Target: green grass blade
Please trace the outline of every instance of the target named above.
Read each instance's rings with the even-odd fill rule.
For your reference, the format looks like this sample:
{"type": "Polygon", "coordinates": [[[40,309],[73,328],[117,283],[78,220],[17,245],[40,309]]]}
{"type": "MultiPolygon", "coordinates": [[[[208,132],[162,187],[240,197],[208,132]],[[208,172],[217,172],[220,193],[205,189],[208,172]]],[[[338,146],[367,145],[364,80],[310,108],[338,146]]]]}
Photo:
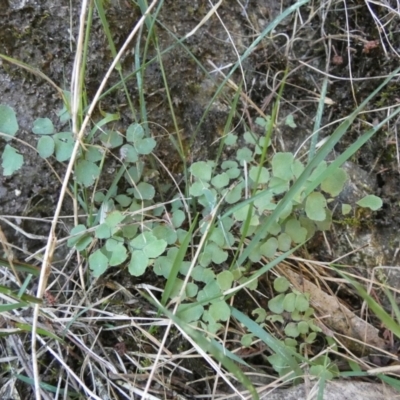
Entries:
{"type": "Polygon", "coordinates": [[[23,308],[28,306],[28,303],[22,302],[17,302],[19,303],[7,304],[1,304],[0,307],[0,314],[4,312],[10,311],[16,309],[23,308]]]}
{"type": "MultiPolygon", "coordinates": [[[[294,352],[290,351],[275,338],[264,330],[261,326],[252,320],[247,316],[235,308],[231,307],[232,316],[238,320],[242,324],[255,336],[262,340],[269,348],[277,354],[283,357],[294,373],[296,377],[303,375],[303,373],[293,355],[294,355],[294,352]]],[[[301,358],[303,358],[296,353],[295,355],[301,358]]]]}
{"type": "Polygon", "coordinates": [[[400,339],[400,325],[368,294],[362,286],[357,282],[336,268],[334,269],[351,284],[353,285],[359,294],[364,300],[368,305],[369,307],[387,328],[395,335],[400,339]]]}
{"type": "Polygon", "coordinates": [[[392,377],[381,374],[380,374],[378,375],[377,375],[380,379],[392,387],[396,390],[400,392],[400,380],[392,377]]]}
{"type": "MultiPolygon", "coordinates": [[[[63,395],[67,395],[70,397],[68,398],[78,397],[80,393],[69,391],[67,392],[66,390],[46,383],[44,382],[40,382],[40,387],[44,390],[54,393],[58,393],[63,395]]],[[[16,378],[21,381],[27,384],[34,386],[34,380],[24,375],[16,374],[16,378]]]]}
{"type": "Polygon", "coordinates": [[[258,400],[259,398],[258,394],[248,377],[243,372],[228,356],[225,349],[213,339],[206,338],[202,333],[194,329],[188,324],[179,319],[176,315],[173,314],[160,304],[157,305],[161,312],[173,321],[176,325],[196,342],[196,344],[200,346],[203,351],[211,355],[226,368],[229,372],[233,374],[236,378],[251,394],[253,400],[258,400]]]}
{"type": "Polygon", "coordinates": [[[396,110],[383,120],[379,124],[372,128],[361,136],[347,149],[332,162],[328,166],[323,173],[317,177],[306,187],[304,192],[306,196],[312,192],[316,187],[332,173],[335,169],[339,167],[353,155],[357,151],[383,126],[400,112],[400,108],[397,108],[396,110]]]}
{"type": "Polygon", "coordinates": [[[173,265],[165,286],[161,300],[161,304],[165,307],[167,300],[168,300],[173,289],[183,260],[186,255],[192,238],[192,233],[197,225],[198,213],[191,225],[189,230],[180,246],[180,247],[173,263],[173,265]]]}
{"type": "MultiPolygon", "coordinates": [[[[29,264],[17,261],[13,261],[13,265],[16,271],[31,274],[34,276],[39,276],[40,274],[40,268],[36,266],[29,264]]],[[[5,258],[0,258],[0,266],[5,267],[11,270],[12,270],[12,268],[8,260],[4,259],[5,258]]]]}
{"type": "Polygon", "coordinates": [[[0,286],[0,293],[4,294],[18,301],[23,300],[24,303],[25,301],[27,306],[29,303],[36,304],[43,304],[42,300],[28,294],[20,294],[20,291],[15,291],[5,286],[1,285],[0,286]]]}
{"type": "MultiPolygon", "coordinates": [[[[306,167],[302,173],[282,199],[277,206],[258,233],[254,236],[252,240],[242,253],[238,260],[239,265],[242,265],[251,252],[268,230],[273,222],[277,220],[285,208],[302,188],[311,174],[314,168],[318,166],[320,162],[324,160],[331,151],[338,141],[342,138],[349,128],[354,120],[372,98],[381,91],[384,86],[400,71],[398,67],[393,73],[388,76],[378,88],[374,90],[346,120],[341,123],[328,140],[320,149],[306,167]]],[[[344,157],[350,157],[351,153],[346,151],[344,156],[343,155],[338,157],[343,164],[344,157]]],[[[311,182],[308,186],[308,190],[312,187],[316,187],[319,183],[311,182]]],[[[351,146],[351,150],[354,151],[356,147],[351,146]]],[[[365,136],[363,139],[367,140],[365,136]]]]}
{"type": "MultiPolygon", "coordinates": [[[[59,337],[53,333],[42,328],[37,328],[36,331],[36,333],[42,335],[40,336],[45,336],[58,341],[61,343],[64,343],[64,340],[59,337]]],[[[28,324],[22,323],[16,323],[15,326],[21,330],[24,331],[28,332],[32,332],[32,326],[28,324]]]]}
{"type": "Polygon", "coordinates": [[[322,85],[319,104],[317,109],[313,131],[313,134],[311,139],[309,153],[308,158],[309,162],[312,160],[315,154],[315,150],[319,135],[318,136],[318,132],[320,128],[325,104],[325,100],[327,91],[328,83],[328,79],[329,78],[325,77],[322,85]]]}
{"type": "MultiPolygon", "coordinates": [[[[18,299],[22,299],[24,296],[24,292],[25,293],[28,286],[31,281],[32,277],[32,274],[29,274],[25,279],[19,290],[17,294],[18,299]]],[[[32,296],[30,296],[31,298],[36,300],[36,298],[32,296]]],[[[25,300],[26,302],[26,296],[25,299],[22,300],[25,300]]]]}

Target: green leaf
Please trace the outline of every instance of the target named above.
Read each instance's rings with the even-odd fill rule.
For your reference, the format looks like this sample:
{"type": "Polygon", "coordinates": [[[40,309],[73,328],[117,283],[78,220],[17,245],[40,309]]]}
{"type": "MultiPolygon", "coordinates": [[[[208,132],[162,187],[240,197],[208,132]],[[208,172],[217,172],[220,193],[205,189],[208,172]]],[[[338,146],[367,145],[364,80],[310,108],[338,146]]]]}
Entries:
{"type": "Polygon", "coordinates": [[[153,234],[159,239],[165,239],[169,246],[170,245],[175,244],[178,238],[176,230],[171,227],[168,225],[158,225],[153,228],[153,234]]]}
{"type": "Polygon", "coordinates": [[[312,172],[308,179],[308,181],[312,181],[311,182],[318,178],[327,168],[327,164],[325,160],[323,160],[318,164],[312,172]]]}
{"type": "Polygon", "coordinates": [[[297,324],[290,322],[285,326],[284,331],[286,335],[294,338],[298,337],[300,334],[297,324]]]}
{"type": "Polygon", "coordinates": [[[225,291],[230,289],[232,285],[234,279],[233,275],[230,271],[226,270],[224,271],[223,271],[217,275],[217,281],[221,291],[225,291]]]}
{"type": "Polygon", "coordinates": [[[4,150],[2,155],[2,159],[3,175],[5,176],[9,176],[11,175],[22,167],[24,160],[22,155],[18,153],[16,149],[11,146],[7,144],[4,150]]]}
{"type": "Polygon", "coordinates": [[[286,222],[285,227],[285,231],[291,238],[293,242],[298,244],[303,242],[306,240],[307,234],[307,229],[301,226],[300,222],[294,218],[291,218],[286,222]]]}
{"type": "Polygon", "coordinates": [[[284,309],[283,303],[285,298],[285,294],[282,293],[277,296],[274,297],[268,301],[268,307],[270,311],[276,314],[280,314],[283,313],[284,309]]]}
{"type": "Polygon", "coordinates": [[[204,311],[204,307],[202,305],[196,304],[197,305],[189,304],[181,304],[178,308],[177,312],[177,316],[183,321],[187,323],[189,323],[199,321],[204,311]]]}
{"type": "Polygon", "coordinates": [[[297,328],[299,332],[299,333],[304,335],[308,333],[309,329],[309,326],[307,322],[305,321],[301,321],[297,324],[297,328]]]}
{"type": "Polygon", "coordinates": [[[56,157],[57,161],[62,162],[69,160],[71,156],[73,150],[74,144],[74,140],[72,132],[61,132],[53,135],[55,146],[56,157]]]}
{"type": "Polygon", "coordinates": [[[229,204],[233,204],[237,202],[242,198],[242,195],[243,185],[241,181],[240,183],[236,185],[233,189],[228,192],[225,198],[225,201],[229,204]]]}
{"type": "Polygon", "coordinates": [[[115,199],[121,206],[125,208],[129,206],[131,204],[132,200],[132,198],[126,195],[122,194],[116,196],[115,199]]]}
{"type": "Polygon", "coordinates": [[[223,247],[225,243],[225,239],[224,230],[220,228],[214,228],[210,236],[209,235],[209,240],[213,242],[219,246],[219,247],[223,247]]]}
{"type": "MultiPolygon", "coordinates": [[[[191,298],[195,298],[197,296],[198,290],[198,285],[192,282],[188,282],[186,288],[186,293],[187,297],[191,298]]],[[[190,267],[190,262],[188,266],[190,267]]]]}
{"type": "Polygon", "coordinates": [[[207,283],[205,287],[201,290],[199,292],[197,297],[197,301],[200,302],[204,302],[202,301],[209,302],[215,300],[221,296],[222,294],[221,290],[216,280],[211,280],[211,281],[207,283]]]}
{"type": "MultiPolygon", "coordinates": [[[[113,252],[119,249],[124,240],[122,237],[117,236],[113,236],[107,240],[105,244],[105,247],[108,252],[113,252]]],[[[111,258],[111,253],[110,256],[111,258]]]]}
{"type": "Polygon", "coordinates": [[[149,262],[149,260],[147,256],[140,250],[136,250],[132,252],[130,263],[129,262],[128,269],[130,274],[137,277],[143,275],[149,262]]]}
{"type": "Polygon", "coordinates": [[[267,241],[260,246],[260,253],[264,256],[268,258],[272,258],[274,257],[277,250],[279,244],[277,239],[273,237],[270,237],[267,241]]]}
{"type": "Polygon", "coordinates": [[[140,182],[133,190],[134,197],[137,199],[142,200],[152,200],[155,194],[155,188],[150,184],[146,182],[140,182]]]}
{"type": "Polygon", "coordinates": [[[105,148],[115,148],[121,146],[123,143],[123,138],[122,136],[119,132],[115,131],[104,131],[100,136],[100,140],[105,148]]]}
{"type": "Polygon", "coordinates": [[[126,247],[121,243],[116,243],[118,244],[114,247],[110,257],[109,262],[110,266],[116,266],[121,264],[126,260],[128,256],[126,247]]]}
{"type": "Polygon", "coordinates": [[[238,167],[238,163],[236,161],[232,160],[227,160],[222,162],[221,167],[224,171],[225,170],[233,168],[237,168],[238,167]]]}
{"type": "Polygon", "coordinates": [[[290,114],[286,117],[285,121],[285,125],[290,127],[291,128],[296,128],[297,126],[294,121],[293,115],[291,114],[290,114]]]}
{"type": "Polygon", "coordinates": [[[207,182],[199,181],[195,181],[189,188],[189,193],[191,196],[198,197],[202,196],[205,189],[207,189],[209,186],[207,182]]]}
{"type": "Polygon", "coordinates": [[[209,308],[209,313],[215,321],[226,321],[229,319],[230,315],[230,308],[225,301],[219,301],[211,304],[209,308]]]}
{"type": "Polygon", "coordinates": [[[348,178],[346,173],[343,169],[339,168],[338,168],[332,172],[321,184],[321,188],[324,192],[329,193],[332,197],[336,197],[337,196],[342,192],[344,185],[346,182],[348,178]]]}
{"type": "Polygon", "coordinates": [[[245,221],[247,218],[250,208],[251,208],[251,215],[254,215],[254,209],[251,204],[247,204],[242,207],[238,208],[233,214],[236,220],[239,221],[245,221]]]}
{"type": "Polygon", "coordinates": [[[135,167],[130,167],[125,175],[125,177],[130,184],[132,184],[132,182],[137,183],[138,183],[141,178],[143,171],[143,164],[142,164],[139,162],[138,162],[135,167]]]}
{"type": "Polygon", "coordinates": [[[230,133],[226,135],[224,140],[224,144],[228,146],[234,146],[236,144],[237,140],[237,135],[235,135],[231,133],[230,133]]]}
{"type": "Polygon", "coordinates": [[[48,136],[42,136],[39,140],[37,145],[37,149],[39,154],[41,158],[47,158],[53,155],[55,146],[53,138],[48,136]]]}
{"type": "Polygon", "coordinates": [[[122,233],[124,238],[126,239],[130,239],[134,238],[137,234],[138,226],[134,224],[129,224],[122,226],[122,233]]]}
{"type": "Polygon", "coordinates": [[[87,231],[86,225],[80,224],[71,229],[70,234],[71,237],[68,239],[67,243],[68,247],[72,248],[87,231]]]}
{"type": "Polygon", "coordinates": [[[211,179],[212,168],[211,165],[203,161],[199,161],[192,164],[190,168],[190,173],[191,171],[192,175],[199,179],[203,180],[208,181],[211,179]]]}
{"type": "Polygon", "coordinates": [[[304,341],[309,344],[312,344],[315,340],[317,336],[317,333],[316,332],[312,332],[308,335],[307,336],[304,341]]]}
{"type": "Polygon", "coordinates": [[[144,136],[144,132],[143,128],[140,124],[136,123],[132,123],[128,128],[126,134],[126,138],[128,142],[135,142],[143,138],[144,136]]]}
{"type": "Polygon", "coordinates": [[[365,208],[369,208],[374,211],[375,211],[381,208],[383,204],[382,199],[374,195],[367,195],[356,203],[358,205],[361,207],[365,208]]]}
{"type": "Polygon", "coordinates": [[[19,128],[18,124],[14,110],[10,107],[6,105],[0,105],[0,132],[10,135],[11,137],[3,137],[7,141],[11,140],[12,136],[13,138],[17,132],[19,128]]]}
{"type": "Polygon", "coordinates": [[[257,320],[256,318],[256,323],[258,323],[260,324],[264,322],[267,317],[267,313],[265,309],[263,308],[257,308],[252,311],[252,315],[258,315],[257,320]]]}
{"type": "Polygon", "coordinates": [[[272,169],[274,177],[279,178],[285,181],[288,181],[293,178],[292,165],[294,161],[294,157],[292,153],[286,152],[288,153],[276,153],[271,161],[272,169]]]}
{"type": "Polygon", "coordinates": [[[295,309],[296,295],[293,293],[289,293],[285,295],[283,302],[283,307],[285,311],[289,312],[293,312],[295,309]]]}
{"type": "Polygon", "coordinates": [[[226,261],[228,257],[228,252],[223,250],[215,244],[211,243],[206,246],[207,250],[211,252],[211,258],[213,262],[214,263],[219,265],[226,261]]]}
{"type": "Polygon", "coordinates": [[[231,168],[226,171],[226,174],[229,176],[230,180],[235,179],[239,177],[241,173],[241,171],[240,169],[235,167],[236,168],[231,168]]]}
{"type": "Polygon", "coordinates": [[[172,262],[168,257],[162,256],[156,259],[153,266],[153,270],[155,274],[159,276],[163,276],[167,280],[170,275],[172,267],[172,262]]]}
{"type": "Polygon", "coordinates": [[[48,118],[37,118],[34,122],[32,132],[36,134],[45,135],[49,135],[54,133],[54,127],[52,121],[48,118]]]}
{"type": "Polygon", "coordinates": [[[174,211],[172,217],[172,223],[175,228],[179,228],[185,220],[185,214],[182,210],[178,209],[179,210],[174,211]]]}
{"type": "Polygon", "coordinates": [[[125,219],[125,215],[123,215],[120,211],[116,210],[114,210],[107,214],[107,215],[104,222],[111,228],[114,228],[119,224],[125,219]]]}
{"type": "Polygon", "coordinates": [[[138,161],[138,159],[139,159],[137,150],[131,145],[130,144],[126,144],[122,146],[120,150],[120,156],[123,161],[125,160],[127,162],[134,163],[138,161]]]}
{"type": "Polygon", "coordinates": [[[145,231],[132,240],[130,242],[130,246],[134,248],[135,249],[142,249],[149,243],[157,239],[152,232],[146,231],[145,231]]]}
{"type": "Polygon", "coordinates": [[[92,162],[85,160],[78,160],[75,170],[75,176],[77,181],[86,187],[91,186],[100,175],[100,169],[97,165],[92,162]]]}
{"type": "Polygon", "coordinates": [[[279,250],[286,252],[287,251],[291,248],[291,242],[292,240],[290,236],[286,233],[281,233],[278,237],[278,246],[279,250]]]}
{"type": "Polygon", "coordinates": [[[321,378],[325,380],[329,380],[333,379],[333,374],[328,370],[326,366],[322,365],[312,365],[309,371],[311,375],[321,378]]]}
{"type": "Polygon", "coordinates": [[[257,135],[251,132],[247,131],[246,131],[243,136],[244,139],[246,143],[253,145],[256,145],[259,139],[257,135]]]}
{"type": "Polygon", "coordinates": [[[92,242],[92,238],[90,235],[86,234],[79,238],[75,245],[76,250],[80,251],[80,252],[86,249],[92,242]]]}
{"type": "Polygon", "coordinates": [[[299,160],[294,160],[293,164],[292,165],[292,171],[294,175],[296,178],[300,177],[303,172],[305,167],[304,167],[303,163],[299,160]]]}
{"type": "Polygon", "coordinates": [[[342,204],[342,214],[345,215],[349,214],[350,213],[352,209],[351,205],[347,204],[342,204]]]}
{"type": "Polygon", "coordinates": [[[295,309],[301,312],[304,312],[308,310],[309,308],[309,301],[306,295],[304,294],[299,294],[301,295],[296,295],[295,305],[295,309]]]}
{"type": "Polygon", "coordinates": [[[138,153],[143,155],[147,155],[151,153],[155,147],[156,145],[156,141],[152,138],[145,138],[135,142],[135,147],[138,153]]]}
{"type": "Polygon", "coordinates": [[[104,255],[100,249],[99,249],[92,253],[89,257],[89,266],[90,268],[93,272],[93,276],[96,277],[100,277],[106,270],[108,266],[108,258],[104,255]]]}
{"type": "Polygon", "coordinates": [[[163,239],[159,239],[152,241],[145,246],[142,250],[147,257],[150,258],[156,258],[162,254],[165,250],[167,246],[167,242],[163,239]]]}
{"type": "Polygon", "coordinates": [[[253,155],[252,151],[248,148],[246,147],[242,147],[244,148],[240,148],[237,152],[236,159],[240,162],[247,161],[245,162],[250,163],[253,159],[253,155]]]}
{"type": "Polygon", "coordinates": [[[274,176],[270,179],[269,186],[269,187],[274,194],[281,194],[287,192],[289,189],[289,182],[288,180],[284,180],[280,178],[274,176]]]}
{"type": "Polygon", "coordinates": [[[314,221],[317,228],[318,229],[322,231],[326,231],[330,230],[332,222],[332,214],[330,210],[328,209],[326,209],[326,216],[324,220],[322,221],[314,221]]]}
{"type": "Polygon", "coordinates": [[[275,279],[273,284],[275,291],[279,292],[280,293],[286,292],[290,286],[290,282],[284,277],[279,277],[275,279]]]}
{"type": "Polygon", "coordinates": [[[240,340],[241,341],[241,345],[245,347],[250,347],[252,343],[253,339],[253,335],[251,334],[243,334],[240,340]]]}
{"type": "Polygon", "coordinates": [[[315,221],[324,221],[326,217],[326,199],[321,193],[317,192],[313,192],[307,197],[306,201],[305,210],[308,218],[315,221]]]}
{"type": "Polygon", "coordinates": [[[226,172],[222,172],[224,173],[219,174],[212,178],[211,183],[215,188],[220,189],[227,186],[229,184],[229,180],[230,180],[229,176],[226,172]]]}
{"type": "Polygon", "coordinates": [[[250,167],[249,176],[253,181],[254,182],[256,182],[260,184],[264,184],[268,182],[270,178],[270,174],[268,170],[264,167],[260,168],[255,166],[250,167]],[[260,174],[258,180],[257,177],[260,170],[260,174]]]}
{"type": "Polygon", "coordinates": [[[101,161],[104,155],[102,149],[99,148],[94,146],[90,146],[85,153],[85,159],[92,162],[96,162],[101,161]]]}
{"type": "Polygon", "coordinates": [[[110,238],[112,234],[111,231],[110,227],[105,223],[103,223],[97,227],[95,231],[95,237],[99,239],[106,239],[110,238]]]}

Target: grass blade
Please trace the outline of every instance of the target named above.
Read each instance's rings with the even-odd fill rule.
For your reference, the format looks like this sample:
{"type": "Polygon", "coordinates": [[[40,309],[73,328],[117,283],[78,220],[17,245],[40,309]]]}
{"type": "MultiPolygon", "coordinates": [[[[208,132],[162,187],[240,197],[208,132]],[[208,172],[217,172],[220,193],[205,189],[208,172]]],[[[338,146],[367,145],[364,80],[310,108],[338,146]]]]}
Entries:
{"type": "MultiPolygon", "coordinates": [[[[294,357],[292,353],[276,339],[271,335],[264,330],[261,326],[252,320],[244,314],[235,308],[231,307],[232,316],[245,326],[252,334],[260,339],[272,350],[277,354],[284,358],[288,365],[290,366],[296,377],[303,375],[303,373],[294,357]]],[[[299,354],[298,357],[302,358],[299,354]]]]}

